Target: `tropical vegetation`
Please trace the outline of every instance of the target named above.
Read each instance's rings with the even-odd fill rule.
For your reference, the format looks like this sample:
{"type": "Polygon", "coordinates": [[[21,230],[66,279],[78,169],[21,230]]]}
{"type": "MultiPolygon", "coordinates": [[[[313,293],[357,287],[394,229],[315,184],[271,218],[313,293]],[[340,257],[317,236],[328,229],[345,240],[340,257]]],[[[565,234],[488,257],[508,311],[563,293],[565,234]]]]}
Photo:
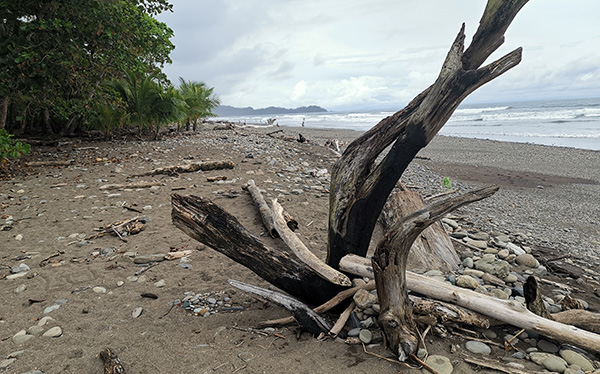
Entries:
{"type": "Polygon", "coordinates": [[[195,124],[201,119],[211,115],[218,101],[211,88],[202,83],[181,80],[180,88],[174,88],[161,69],[170,62],[169,54],[175,48],[171,41],[174,32],[165,24],[153,18],[159,13],[171,10],[172,5],[166,0],[0,0],[0,129],[22,134],[76,134],[91,128],[101,129],[106,135],[131,127],[141,134],[152,134],[155,138],[161,129],[171,123],[195,124]]]}

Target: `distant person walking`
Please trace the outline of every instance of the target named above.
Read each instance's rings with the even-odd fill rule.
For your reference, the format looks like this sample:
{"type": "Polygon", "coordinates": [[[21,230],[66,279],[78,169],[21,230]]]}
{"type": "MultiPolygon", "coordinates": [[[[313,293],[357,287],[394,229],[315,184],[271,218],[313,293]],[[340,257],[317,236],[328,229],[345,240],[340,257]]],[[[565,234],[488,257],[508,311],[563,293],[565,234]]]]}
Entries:
{"type": "Polygon", "coordinates": [[[301,126],[304,127],[305,119],[306,118],[303,118],[301,126]]]}

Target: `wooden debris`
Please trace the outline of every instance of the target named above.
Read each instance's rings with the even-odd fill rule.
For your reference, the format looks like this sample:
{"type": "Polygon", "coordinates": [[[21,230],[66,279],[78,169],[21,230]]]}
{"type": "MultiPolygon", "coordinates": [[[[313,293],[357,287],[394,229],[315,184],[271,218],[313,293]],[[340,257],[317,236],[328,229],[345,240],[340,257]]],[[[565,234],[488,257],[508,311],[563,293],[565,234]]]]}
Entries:
{"type": "Polygon", "coordinates": [[[100,353],[100,357],[104,363],[104,374],[124,374],[125,370],[120,360],[114,351],[111,348],[107,348],[100,353]]]}
{"type": "Polygon", "coordinates": [[[478,359],[470,357],[463,357],[464,361],[473,365],[479,366],[485,368],[496,370],[508,374],[540,374],[543,372],[534,372],[526,370],[516,369],[518,368],[509,367],[504,365],[499,362],[486,359],[478,358],[478,359]]]}
{"type": "Polygon", "coordinates": [[[355,303],[353,300],[345,309],[329,332],[329,334],[333,337],[337,337],[342,330],[350,316],[351,313],[355,307],[355,303]]]}
{"type": "MultiPolygon", "coordinates": [[[[342,291],[335,296],[331,299],[323,304],[313,309],[317,313],[323,313],[333,308],[338,305],[343,301],[352,296],[360,289],[364,289],[370,291],[375,289],[375,282],[371,280],[368,283],[356,286],[352,288],[342,291]]],[[[286,317],[280,319],[272,320],[261,322],[257,325],[260,327],[277,326],[289,324],[294,322],[294,317],[286,317]]]]}
{"type": "Polygon", "coordinates": [[[117,184],[107,184],[100,187],[98,188],[101,190],[105,190],[126,189],[132,189],[147,188],[155,186],[162,186],[165,184],[161,182],[156,182],[152,181],[154,182],[139,182],[135,183],[117,184]]]}
{"type": "Polygon", "coordinates": [[[283,209],[276,199],[272,199],[273,215],[273,223],[279,235],[286,244],[300,260],[306,264],[324,279],[341,286],[351,286],[351,281],[347,276],[334,269],[321,260],[308,249],[303,243],[288,227],[283,215],[283,209]]]}
{"type": "Polygon", "coordinates": [[[56,160],[49,160],[47,161],[31,161],[25,162],[25,165],[31,167],[43,167],[62,166],[69,166],[74,163],[74,160],[64,160],[60,161],[56,160]]]}
{"type": "MultiPolygon", "coordinates": [[[[455,304],[517,327],[524,328],[558,341],[582,347],[600,353],[600,335],[575,326],[561,323],[557,320],[547,319],[534,314],[517,302],[499,299],[470,290],[457,287],[408,271],[406,273],[407,288],[412,291],[431,298],[455,304]]],[[[370,260],[365,259],[355,264],[355,268],[360,267],[361,263],[363,268],[358,275],[368,273],[364,264],[370,260]]],[[[600,318],[597,314],[591,313],[589,320],[599,326],[600,318]]],[[[576,310],[577,315],[582,315],[584,311],[576,310]]],[[[566,311],[552,316],[556,316],[573,311],[566,311]]],[[[343,271],[349,272],[347,268],[339,267],[343,271]]],[[[353,261],[351,260],[346,259],[346,263],[353,261]]],[[[589,330],[595,325],[591,325],[589,330]]],[[[569,321],[575,323],[577,321],[569,321]]]]}
{"type": "Polygon", "coordinates": [[[254,180],[250,179],[247,184],[246,188],[250,194],[254,203],[257,207],[262,220],[263,224],[269,233],[271,237],[276,238],[280,237],[275,227],[274,222],[273,213],[270,208],[267,204],[259,189],[256,185],[254,180]]]}
{"type": "Polygon", "coordinates": [[[171,166],[160,168],[155,169],[151,171],[145,173],[133,175],[132,177],[146,176],[163,174],[166,175],[177,175],[181,173],[195,172],[200,171],[206,171],[224,169],[233,169],[235,165],[233,161],[229,160],[223,160],[219,161],[210,161],[171,166]]]}
{"type": "Polygon", "coordinates": [[[213,176],[211,177],[207,177],[207,181],[209,182],[213,182],[218,181],[227,180],[227,177],[225,176],[213,176]]]}
{"type": "Polygon", "coordinates": [[[327,333],[332,329],[332,324],[327,320],[316,313],[303,303],[296,299],[278,292],[273,291],[258,287],[234,280],[229,280],[230,285],[242,290],[262,297],[278,304],[287,309],[291,312],[298,323],[301,329],[317,335],[323,332],[327,333]]]}
{"type": "Polygon", "coordinates": [[[88,236],[86,240],[94,239],[106,235],[113,234],[119,237],[123,241],[127,242],[128,241],[122,237],[136,234],[144,230],[145,226],[146,218],[138,216],[131,219],[116,222],[104,227],[97,229],[98,233],[88,236]]]}
{"type": "Polygon", "coordinates": [[[183,250],[185,251],[170,252],[168,253],[164,256],[165,260],[172,260],[179,259],[183,257],[188,256],[192,253],[192,250],[183,250]]]}

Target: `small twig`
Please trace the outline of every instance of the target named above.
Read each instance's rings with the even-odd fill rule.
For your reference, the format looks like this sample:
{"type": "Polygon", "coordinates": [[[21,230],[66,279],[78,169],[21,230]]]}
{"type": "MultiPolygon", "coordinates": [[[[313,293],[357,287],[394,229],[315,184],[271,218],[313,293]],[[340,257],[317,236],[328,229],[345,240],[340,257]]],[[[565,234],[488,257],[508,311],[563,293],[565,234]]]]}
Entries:
{"type": "Polygon", "coordinates": [[[167,312],[163,315],[158,318],[161,319],[167,316],[177,304],[173,303],[167,312]]]}
{"type": "Polygon", "coordinates": [[[355,302],[353,301],[352,301],[343,312],[339,317],[335,324],[331,329],[329,332],[329,335],[336,337],[340,332],[342,330],[355,306],[355,302]]]}
{"type": "Polygon", "coordinates": [[[427,197],[422,200],[426,201],[429,201],[434,199],[452,194],[458,192],[458,189],[453,189],[440,193],[427,197]]]}
{"type": "Polygon", "coordinates": [[[127,242],[127,240],[123,238],[116,228],[113,225],[111,228],[114,233],[119,237],[119,239],[123,241],[123,242],[127,242]]]}
{"type": "Polygon", "coordinates": [[[412,367],[412,366],[407,363],[396,360],[391,359],[377,354],[372,352],[367,351],[366,346],[364,343],[362,343],[363,351],[367,354],[375,357],[382,360],[388,361],[388,362],[407,366],[412,367]]]}
{"type": "Polygon", "coordinates": [[[247,365],[245,365],[243,366],[238,368],[233,371],[232,373],[235,373],[244,369],[247,368],[247,365]]]}
{"type": "Polygon", "coordinates": [[[229,362],[225,362],[221,364],[216,367],[215,367],[211,370],[216,371],[220,368],[228,364],[229,364],[229,362]]]}
{"type": "Polygon", "coordinates": [[[413,354],[411,354],[410,357],[421,365],[427,370],[431,372],[433,374],[439,374],[437,371],[428,365],[423,361],[413,354]]]}
{"type": "Polygon", "coordinates": [[[509,339],[504,342],[504,347],[506,351],[509,351],[515,347],[512,346],[512,342],[521,334],[527,330],[525,329],[523,329],[509,339]]]}
{"type": "Polygon", "coordinates": [[[142,274],[152,268],[156,266],[157,264],[158,263],[154,263],[137,271],[137,272],[133,275],[138,276],[142,274]]]}

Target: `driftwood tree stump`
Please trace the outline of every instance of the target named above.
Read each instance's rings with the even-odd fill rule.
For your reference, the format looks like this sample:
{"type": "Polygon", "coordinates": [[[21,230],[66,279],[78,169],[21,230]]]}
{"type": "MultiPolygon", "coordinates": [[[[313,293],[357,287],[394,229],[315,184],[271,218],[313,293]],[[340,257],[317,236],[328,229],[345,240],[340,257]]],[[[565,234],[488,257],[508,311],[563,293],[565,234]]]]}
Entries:
{"type": "MultiPolygon", "coordinates": [[[[521,61],[521,48],[517,48],[503,57],[487,65],[481,66],[504,42],[504,33],[520,9],[526,4],[528,0],[489,0],[477,30],[469,47],[465,49],[465,28],[463,24],[450,49],[435,82],[412,100],[405,108],[384,119],[349,145],[332,169],[329,205],[328,253],[325,265],[338,271],[342,257],[353,254],[363,256],[367,254],[377,220],[390,194],[405,170],[419,151],[429,143],[447,121],[458,106],[471,92],[516,66],[521,61]]],[[[345,289],[346,281],[334,284],[323,277],[324,273],[282,251],[267,247],[240,225],[236,219],[206,199],[173,195],[173,223],[187,234],[244,265],[275,286],[309,304],[321,304],[345,289]]],[[[402,361],[416,351],[415,326],[407,293],[406,274],[407,257],[412,243],[423,230],[444,214],[459,206],[491,195],[497,187],[488,187],[467,194],[437,202],[407,215],[397,223],[393,224],[377,247],[372,263],[381,307],[380,320],[390,348],[402,361]]],[[[322,265],[311,259],[311,266],[322,265]]]]}

